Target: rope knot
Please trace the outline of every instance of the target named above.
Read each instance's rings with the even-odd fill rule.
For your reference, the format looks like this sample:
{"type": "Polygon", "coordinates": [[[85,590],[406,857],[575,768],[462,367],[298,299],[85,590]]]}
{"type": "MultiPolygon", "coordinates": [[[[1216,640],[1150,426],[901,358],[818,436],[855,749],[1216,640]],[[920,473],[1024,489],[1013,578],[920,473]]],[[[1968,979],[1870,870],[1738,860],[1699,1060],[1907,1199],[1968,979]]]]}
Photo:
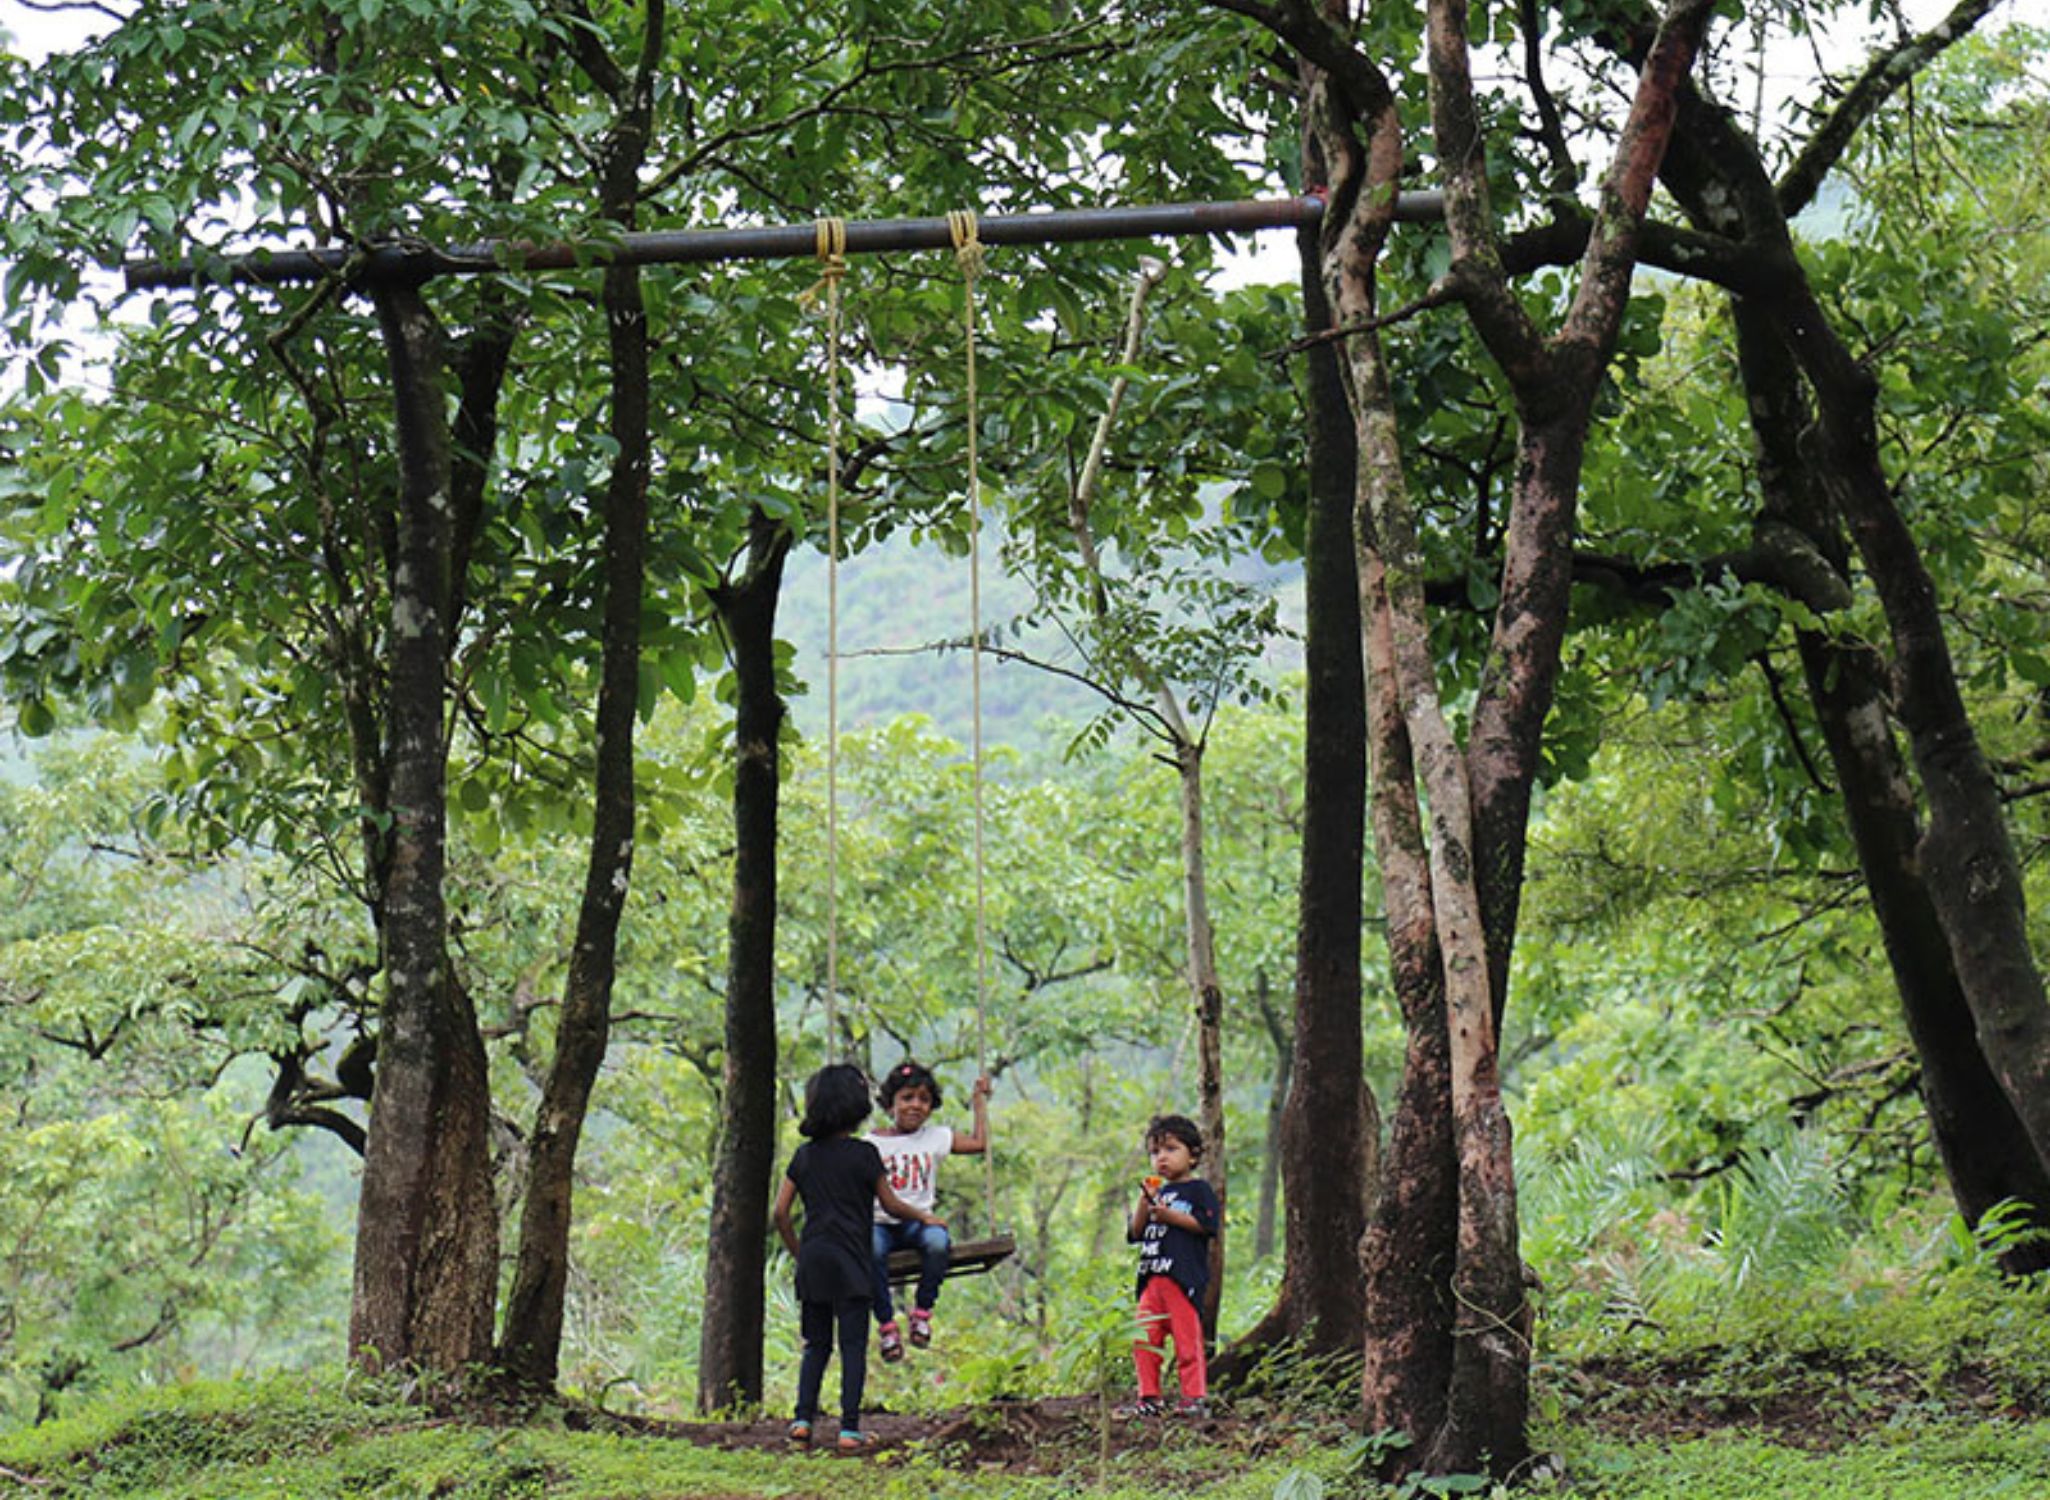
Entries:
{"type": "Polygon", "coordinates": [[[816,254],[821,266],[821,278],[797,298],[799,306],[808,311],[820,298],[833,292],[847,273],[846,247],[847,241],[846,221],[838,216],[816,220],[816,254]]]}
{"type": "Polygon", "coordinates": [[[986,250],[979,238],[978,217],[974,210],[950,210],[947,217],[950,234],[959,265],[965,278],[972,282],[982,273],[986,250]]]}

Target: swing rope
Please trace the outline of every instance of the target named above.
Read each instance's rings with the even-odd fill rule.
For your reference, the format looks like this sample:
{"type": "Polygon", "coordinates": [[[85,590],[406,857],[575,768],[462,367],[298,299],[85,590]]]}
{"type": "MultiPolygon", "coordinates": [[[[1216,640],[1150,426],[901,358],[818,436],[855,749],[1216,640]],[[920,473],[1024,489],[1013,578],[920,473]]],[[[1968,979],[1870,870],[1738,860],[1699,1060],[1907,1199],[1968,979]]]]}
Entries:
{"type": "MultiPolygon", "coordinates": [[[[828,695],[826,874],[826,1018],[828,1059],[843,1055],[838,1017],[838,631],[842,418],[839,392],[842,356],[842,282],[847,272],[845,220],[825,217],[816,223],[816,252],[821,268],[820,280],[798,299],[806,308],[823,299],[827,326],[828,695]]],[[[958,210],[948,213],[949,230],[964,283],[966,443],[970,572],[974,913],[978,1077],[987,1075],[988,1033],[988,984],[981,661],[983,646],[980,564],[979,398],[976,362],[977,311],[976,288],[986,258],[974,211],[958,210]]],[[[1012,1252],[1013,1241],[998,1233],[993,1153],[984,1150],[986,1213],[991,1239],[980,1245],[956,1246],[954,1271],[983,1271],[1012,1252]]]]}
{"type": "MultiPolygon", "coordinates": [[[[982,705],[982,617],[980,575],[981,508],[979,479],[976,287],[985,265],[985,250],[979,238],[977,215],[971,210],[955,210],[948,213],[950,234],[963,280],[965,370],[967,493],[969,535],[971,631],[971,746],[973,801],[974,947],[976,961],[977,1050],[978,1077],[987,1076],[987,966],[982,705]]],[[[989,1232],[995,1236],[997,1223],[993,1151],[984,1150],[986,1215],[989,1232]]]]}
{"type": "Polygon", "coordinates": [[[801,300],[808,303],[823,292],[827,312],[828,504],[828,628],[827,661],[828,688],[826,873],[827,968],[826,973],[826,1054],[829,1061],[840,1054],[837,1007],[838,981],[837,887],[838,883],[837,814],[839,645],[838,640],[838,565],[841,548],[839,526],[841,425],[839,386],[841,355],[841,285],[847,271],[845,219],[834,217],[817,220],[817,256],[821,264],[821,279],[801,300]]]}

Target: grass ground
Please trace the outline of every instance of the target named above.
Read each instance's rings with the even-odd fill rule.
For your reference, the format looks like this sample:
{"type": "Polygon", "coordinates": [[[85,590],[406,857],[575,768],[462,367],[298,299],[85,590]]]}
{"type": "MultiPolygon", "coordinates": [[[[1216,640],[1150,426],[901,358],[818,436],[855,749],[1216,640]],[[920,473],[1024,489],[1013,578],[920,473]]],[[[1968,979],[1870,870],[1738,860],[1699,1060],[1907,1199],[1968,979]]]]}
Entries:
{"type": "MultiPolygon", "coordinates": [[[[1359,1479],[1342,1400],[1239,1399],[1203,1422],[1108,1422],[1090,1397],[988,1403],[934,1415],[877,1417],[878,1451],[860,1458],[788,1451],[780,1422],[630,1423],[555,1404],[514,1410],[479,1402],[424,1402],[338,1374],[327,1380],[298,1377],[131,1393],[42,1428],[0,1437],[0,1495],[168,1500],[418,1500],[684,1500],[1005,1500],[1078,1495],[1120,1500],[1169,1494],[1211,1500],[1312,1500],[1489,1492],[1478,1476],[1456,1476],[1399,1492],[1359,1479]]],[[[1646,1360],[1544,1373],[1537,1438],[1546,1455],[1520,1488],[1564,1500],[2033,1500],[2050,1495],[2050,1418],[2011,1405],[1968,1372],[1955,1372],[1942,1389],[1888,1368],[1774,1369],[1749,1403],[1729,1371],[1646,1360]]]]}

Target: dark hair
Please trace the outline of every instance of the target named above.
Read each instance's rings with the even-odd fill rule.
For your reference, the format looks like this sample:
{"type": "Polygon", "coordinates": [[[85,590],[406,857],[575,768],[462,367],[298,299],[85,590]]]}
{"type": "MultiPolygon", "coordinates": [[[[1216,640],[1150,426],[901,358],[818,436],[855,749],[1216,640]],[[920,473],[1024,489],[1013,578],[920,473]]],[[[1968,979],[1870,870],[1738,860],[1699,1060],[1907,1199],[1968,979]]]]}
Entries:
{"type": "Polygon", "coordinates": [[[1187,1147],[1193,1159],[1200,1160],[1205,1150],[1200,1128],[1187,1117],[1177,1114],[1156,1115],[1147,1126],[1144,1143],[1149,1150],[1162,1139],[1175,1139],[1187,1147]]]}
{"type": "Polygon", "coordinates": [[[908,1059],[888,1071],[878,1089],[877,1102],[884,1111],[891,1111],[896,1094],[905,1088],[922,1086],[929,1092],[933,1108],[937,1110],[943,1102],[940,1086],[932,1072],[920,1063],[908,1059]]]}
{"type": "Polygon", "coordinates": [[[847,1064],[832,1064],[817,1070],[806,1083],[804,1114],[799,1126],[800,1134],[809,1139],[829,1138],[852,1130],[869,1115],[868,1082],[860,1068],[847,1064]]]}

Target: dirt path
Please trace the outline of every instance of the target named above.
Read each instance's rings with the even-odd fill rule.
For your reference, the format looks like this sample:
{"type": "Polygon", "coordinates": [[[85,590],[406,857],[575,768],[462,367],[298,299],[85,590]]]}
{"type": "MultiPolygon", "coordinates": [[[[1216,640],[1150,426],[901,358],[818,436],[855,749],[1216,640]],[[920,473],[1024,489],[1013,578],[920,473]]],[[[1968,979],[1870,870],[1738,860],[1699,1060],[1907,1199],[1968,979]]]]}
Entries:
{"type": "MultiPolygon", "coordinates": [[[[1021,1474],[1070,1472],[1104,1454],[1105,1435],[1099,1403],[1092,1397],[1057,1397],[1030,1401],[1000,1401],[928,1414],[868,1413],[865,1426],[879,1452],[916,1445],[933,1452],[952,1468],[1021,1474]]],[[[1302,1423],[1275,1424],[1264,1409],[1249,1414],[1221,1404],[1204,1418],[1110,1419],[1108,1432],[1109,1456],[1201,1446],[1225,1456],[1261,1456],[1307,1436],[1302,1423]]],[[[619,1426],[640,1433],[734,1450],[788,1451],[787,1419],[746,1422],[660,1422],[618,1418],[619,1426]]],[[[830,1421],[820,1424],[819,1450],[830,1452],[835,1431],[830,1421]]],[[[1336,1422],[1327,1438],[1344,1431],[1336,1422]]]]}

